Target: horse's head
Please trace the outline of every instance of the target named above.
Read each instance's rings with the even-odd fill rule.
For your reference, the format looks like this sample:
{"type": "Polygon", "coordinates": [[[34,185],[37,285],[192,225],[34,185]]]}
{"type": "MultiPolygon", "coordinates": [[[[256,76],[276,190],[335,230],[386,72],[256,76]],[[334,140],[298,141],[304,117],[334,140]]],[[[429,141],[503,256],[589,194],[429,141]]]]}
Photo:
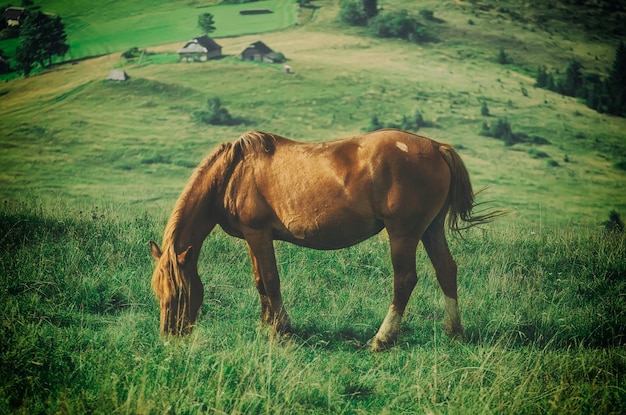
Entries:
{"type": "Polygon", "coordinates": [[[160,306],[160,330],[163,335],[184,335],[190,333],[196,320],[203,298],[203,289],[195,261],[191,260],[193,254],[191,246],[179,255],[175,253],[173,247],[163,253],[156,243],[150,242],[152,256],[156,261],[156,265],[152,279],[152,287],[159,300],[160,306]]]}

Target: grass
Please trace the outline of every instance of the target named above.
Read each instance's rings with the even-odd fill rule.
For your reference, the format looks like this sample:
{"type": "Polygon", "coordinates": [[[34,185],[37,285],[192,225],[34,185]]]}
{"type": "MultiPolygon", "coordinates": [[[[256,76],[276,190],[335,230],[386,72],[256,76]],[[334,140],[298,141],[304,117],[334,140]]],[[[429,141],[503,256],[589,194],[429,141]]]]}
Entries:
{"type": "MultiPolygon", "coordinates": [[[[621,413],[626,408],[624,334],[625,236],[604,234],[601,225],[611,210],[626,213],[624,119],[597,114],[575,100],[533,88],[532,71],[541,64],[561,69],[574,56],[588,69],[602,74],[613,60],[614,39],[555,22],[549,28],[509,17],[514,14],[475,8],[468,2],[424,1],[422,5],[445,23],[437,24],[438,44],[420,45],[372,38],[364,29],[340,27],[337,2],[317,0],[304,25],[257,35],[219,38],[227,58],[203,63],[176,63],[175,52],[190,35],[162,39],[145,31],[122,39],[118,32],[138,14],[137,30],[150,23],[181,25],[183,11],[193,17],[189,31],[208,2],[98,4],[71,11],[77,2],[48,2],[63,16],[73,36],[91,27],[100,37],[87,38],[72,53],[113,53],[0,84],[0,297],[0,378],[0,413],[512,413],[621,413]],[[374,115],[391,124],[418,110],[431,125],[418,133],[458,146],[476,188],[490,186],[483,199],[514,211],[494,225],[449,242],[460,269],[460,305],[468,339],[459,343],[442,336],[443,298],[425,254],[420,250],[417,266],[421,279],[412,298],[397,347],[377,355],[361,348],[379,327],[392,295],[387,240],[378,236],[345,251],[319,252],[276,243],[285,300],[296,330],[296,336],[280,343],[258,324],[259,307],[245,244],[218,231],[210,236],[201,255],[200,272],[207,291],[198,329],[187,339],[169,340],[158,337],[158,307],[149,287],[152,265],[147,240],[160,240],[167,215],[195,165],[222,141],[231,141],[248,129],[260,129],[303,140],[328,140],[360,133],[374,115]],[[482,102],[488,103],[491,121],[507,118],[516,133],[545,138],[550,144],[528,142],[505,146],[501,141],[480,136],[482,102]],[[237,53],[258,39],[286,55],[294,73],[286,76],[279,65],[241,62],[237,53]],[[207,126],[192,122],[190,115],[215,95],[242,126],[207,126]],[[143,60],[124,61],[119,54],[132,46],[151,46],[143,60]],[[132,80],[118,84],[105,81],[111,68],[124,68],[132,80]],[[504,47],[513,63],[499,66],[496,55],[504,47]],[[178,20],[163,17],[168,9],[178,20]]],[[[414,7],[412,1],[394,0],[383,5],[388,10],[414,7]]],[[[500,2],[515,11],[513,2],[500,2]]]]}
{"type": "Polygon", "coordinates": [[[182,339],[158,339],[158,308],[149,287],[148,239],[157,239],[165,218],[136,214],[127,206],[77,207],[4,204],[0,216],[1,227],[8,230],[0,242],[5,271],[2,276],[2,378],[0,410],[27,413],[285,413],[549,413],[618,413],[626,407],[624,339],[626,308],[620,294],[626,288],[623,235],[606,235],[596,228],[544,229],[541,236],[520,228],[500,228],[469,234],[467,241],[452,239],[452,249],[459,264],[461,314],[465,321],[467,342],[455,342],[442,335],[443,296],[422,250],[417,264],[421,279],[411,301],[398,345],[389,352],[374,354],[360,347],[374,334],[390,301],[392,285],[387,243],[381,236],[344,251],[326,252],[312,251],[280,243],[277,248],[285,300],[295,325],[295,336],[285,341],[274,340],[258,322],[259,307],[244,243],[217,232],[209,237],[199,265],[207,291],[203,313],[192,336],[182,339]]]}
{"type": "MultiPolygon", "coordinates": [[[[213,13],[217,29],[210,36],[215,37],[226,37],[267,32],[283,29],[291,26],[297,21],[293,0],[264,0],[255,4],[215,5],[208,7],[199,7],[191,2],[170,2],[166,1],[148,2],[131,2],[99,3],[56,0],[43,3],[43,11],[60,15],[66,27],[70,48],[69,59],[80,59],[123,51],[132,47],[142,48],[175,42],[184,42],[202,34],[197,25],[198,16],[203,13],[213,13]],[[272,10],[272,14],[241,16],[238,11],[250,8],[266,8],[272,10]]],[[[17,43],[13,40],[0,42],[0,48],[12,58],[17,43]]]]}

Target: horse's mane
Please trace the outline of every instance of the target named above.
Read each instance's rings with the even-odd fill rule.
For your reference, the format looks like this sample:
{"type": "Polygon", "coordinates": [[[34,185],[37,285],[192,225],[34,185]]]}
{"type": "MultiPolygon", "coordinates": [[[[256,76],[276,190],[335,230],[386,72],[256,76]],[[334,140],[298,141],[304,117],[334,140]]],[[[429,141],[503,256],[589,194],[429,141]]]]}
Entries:
{"type": "Polygon", "coordinates": [[[240,136],[233,144],[233,148],[242,156],[244,157],[248,154],[255,153],[260,153],[273,154],[277,143],[280,140],[287,140],[282,137],[269,133],[258,131],[248,131],[240,136]]]}
{"type": "Polygon", "coordinates": [[[185,289],[186,285],[179,268],[178,263],[177,255],[180,254],[175,251],[175,242],[180,223],[183,216],[183,209],[193,193],[199,190],[198,182],[204,177],[211,166],[223,155],[229,152],[232,146],[230,143],[225,143],[202,161],[194,171],[187,183],[181,195],[176,202],[172,213],[165,228],[162,244],[162,255],[166,260],[165,264],[169,269],[167,273],[155,273],[152,282],[152,286],[154,290],[164,294],[170,293],[176,288],[185,289]],[[158,278],[169,274],[172,278],[158,278]]]}
{"type": "MultiPolygon", "coordinates": [[[[227,178],[238,161],[243,160],[248,154],[273,154],[278,140],[285,140],[281,137],[273,134],[256,131],[250,131],[243,134],[232,143],[225,143],[203,160],[195,170],[186,185],[181,195],[176,202],[172,213],[165,228],[162,245],[163,251],[162,255],[167,257],[167,263],[171,269],[172,281],[176,287],[185,287],[177,265],[177,255],[181,253],[175,251],[175,242],[180,223],[183,218],[184,206],[197,191],[208,191],[200,186],[199,182],[204,179],[209,169],[217,162],[220,157],[225,156],[224,169],[220,176],[213,179],[217,180],[227,178]]],[[[156,273],[151,285],[155,288],[163,289],[163,281],[157,281],[156,273]]]]}

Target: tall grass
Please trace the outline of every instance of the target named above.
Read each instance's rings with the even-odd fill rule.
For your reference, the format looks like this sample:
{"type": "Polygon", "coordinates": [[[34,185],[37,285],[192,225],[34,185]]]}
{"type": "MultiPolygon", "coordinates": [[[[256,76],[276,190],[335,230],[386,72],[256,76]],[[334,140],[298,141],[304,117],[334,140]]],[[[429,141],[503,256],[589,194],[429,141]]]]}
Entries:
{"type": "Polygon", "coordinates": [[[387,241],[381,236],[343,251],[319,252],[276,243],[285,300],[295,325],[295,336],[277,340],[258,324],[258,302],[244,243],[217,231],[209,237],[201,256],[200,270],[207,289],[202,315],[193,334],[180,340],[158,337],[158,308],[149,287],[152,265],[146,241],[159,238],[165,220],[124,206],[87,207],[49,206],[5,203],[0,210],[1,311],[0,338],[0,413],[249,413],[396,413],[561,413],[622,413],[626,407],[626,354],[624,350],[626,327],[626,252],[624,236],[586,227],[543,229],[541,236],[519,228],[497,228],[466,234],[466,240],[450,240],[460,271],[460,302],[467,340],[459,343],[441,335],[443,299],[425,255],[420,249],[418,271],[422,277],[411,300],[399,342],[390,352],[375,354],[362,347],[381,322],[392,295],[387,241]]]}

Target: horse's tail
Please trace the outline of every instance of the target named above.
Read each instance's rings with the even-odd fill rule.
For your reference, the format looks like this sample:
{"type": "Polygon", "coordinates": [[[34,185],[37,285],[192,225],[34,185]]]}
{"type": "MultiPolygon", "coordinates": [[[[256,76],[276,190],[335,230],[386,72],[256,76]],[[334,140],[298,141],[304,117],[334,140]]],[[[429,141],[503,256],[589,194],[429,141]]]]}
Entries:
{"type": "Polygon", "coordinates": [[[451,180],[448,198],[447,207],[448,212],[447,223],[450,230],[457,232],[479,225],[489,223],[508,212],[497,210],[477,213],[473,209],[481,203],[475,203],[475,198],[481,191],[474,193],[470,180],[469,174],[459,154],[449,145],[443,144],[439,146],[439,151],[451,170],[451,180]]]}

